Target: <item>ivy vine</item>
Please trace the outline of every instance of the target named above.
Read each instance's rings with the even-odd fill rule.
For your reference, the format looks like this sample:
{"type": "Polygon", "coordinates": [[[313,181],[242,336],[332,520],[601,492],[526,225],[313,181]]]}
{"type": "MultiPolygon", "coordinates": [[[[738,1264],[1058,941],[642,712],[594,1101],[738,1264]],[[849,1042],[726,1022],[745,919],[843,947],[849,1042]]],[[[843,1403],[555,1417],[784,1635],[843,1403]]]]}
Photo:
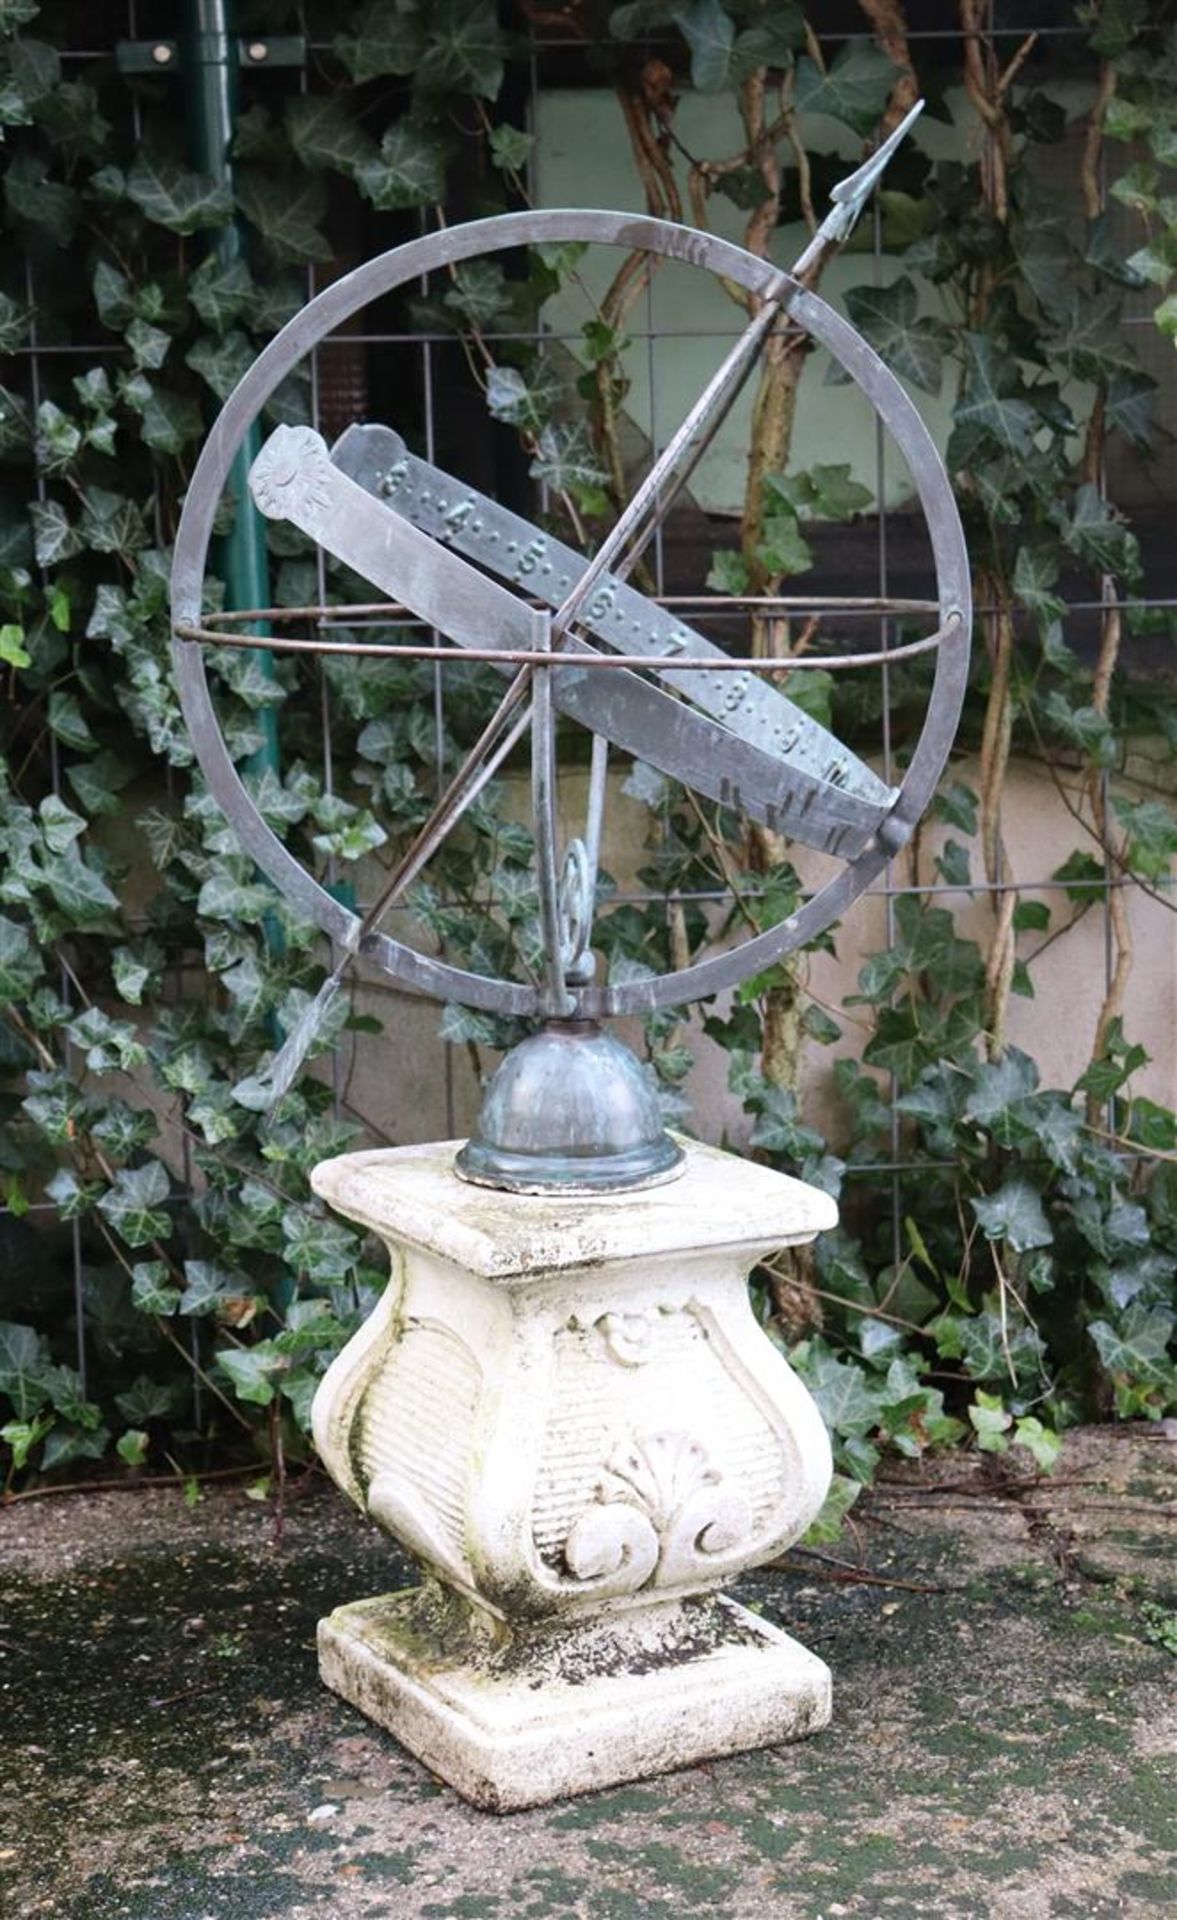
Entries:
{"type": "MultiPolygon", "coordinates": [[[[518,105],[531,27],[562,37],[597,85],[610,88],[649,210],[706,226],[718,197],[743,215],[745,244],[764,254],[783,220],[813,221],[836,160],[817,130],[859,142],[896,123],[921,90],[937,114],[955,86],[977,133],[949,160],[908,152],[879,196],[879,233],[898,274],[846,293],[849,317],[917,392],[952,396],[948,461],[966,517],[981,610],[966,742],[980,751],[978,792],[950,773],[934,810],[951,831],[932,868],[918,840],[889,946],[869,957],[844,1007],[814,997],[806,955],[770,971],[704,1020],[751,1122],[751,1151],[840,1195],[844,1224],[809,1253],[771,1263],[756,1279],[757,1305],[812,1387],[836,1441],[832,1527],[883,1456],[964,1441],[1048,1470],[1066,1424],[1091,1416],[1158,1417],[1174,1402],[1177,1120],[1133,1087],[1147,1054],[1124,1024],[1135,886],[1166,904],[1177,822],[1164,792],[1119,778],[1135,734],[1177,743],[1174,681],[1124,671],[1137,637],[1173,638],[1169,613],[1144,607],[1140,542],[1106,487],[1109,450],[1158,461],[1153,380],[1128,345],[1123,306],[1147,294],[1157,329],[1177,338],[1177,36],[1143,0],[1080,8],[1065,103],[1034,35],[997,53],[980,0],[959,0],[959,66],[936,66],[907,34],[901,0],[861,0],[861,35],[834,44],[789,0],[497,7],[487,0],[249,7],[250,30],[306,34],[308,73],[244,77],[234,148],[236,201],[189,164],[172,78],[67,58],[70,9],[56,0],[0,0],[5,250],[0,276],[0,748],[0,1454],[12,1489],[104,1459],[192,1476],[213,1457],[255,1459],[263,1476],[302,1456],[314,1383],[383,1284],[374,1250],[309,1195],[312,1165],[380,1132],[312,1064],[371,1018],[336,1000],[295,1086],[268,1112],[247,1091],[325,977],[322,949],[246,861],[197,778],[168,670],[168,548],[202,433],[245,367],[357,232],[372,249],[444,218],[523,204],[532,142],[518,105]],[[1112,954],[1089,1064],[1073,1086],[1054,1090],[1005,1035],[1010,995],[1033,994],[1035,959],[1107,894],[1112,954]],[[1072,807],[1077,841],[1048,910],[1003,837],[1001,796],[1013,751],[1034,754],[1072,807]],[[850,1022],[869,1028],[862,1059],[832,1069],[844,1121],[833,1146],[805,1119],[801,1074],[850,1022]],[[694,152],[680,107],[690,91],[729,96],[740,134],[732,152],[694,152]],[[991,923],[978,941],[922,891],[932,878],[962,892],[983,884],[991,923]],[[1066,597],[1098,604],[1094,651],[1071,642],[1066,597]],[[1045,185],[1066,140],[1079,155],[1077,198],[1045,185]],[[234,220],[246,238],[231,260],[209,244],[234,220]]],[[[390,863],[430,809],[438,770],[430,671],[404,662],[328,660],[334,770],[319,761],[320,685],[301,661],[210,655],[227,736],[267,821],[314,870],[339,882],[363,860],[390,863]],[[279,717],[281,769],[257,761],[272,713],[279,717]]],[[[511,433],[556,525],[582,543],[599,539],[625,494],[626,329],[651,268],[635,255],[590,305],[571,373],[526,339],[550,295],[578,280],[577,249],[533,249],[521,273],[476,261],[408,305],[402,324],[452,332],[490,420],[511,433]]],[[[717,933],[692,897],[726,888],[734,926],[755,930],[787,914],[801,887],[783,844],[636,771],[629,785],[649,806],[648,906],[617,903],[600,924],[612,973],[685,964],[717,933]]],[[[812,566],[820,532],[873,505],[847,467],[790,462],[797,387],[818,370],[782,335],[760,369],[740,526],[704,563],[722,592],[770,595],[812,566]]],[[[451,957],[493,971],[534,965],[538,944],[530,842],[490,789],[412,903],[451,957]]],[[[692,1063],[690,1031],[674,1012],[647,1021],[648,1056],[674,1112],[692,1063]]],[[[319,597],[314,557],[289,531],[269,529],[275,599],[293,607],[319,597]]],[[[808,672],[804,697],[845,736],[870,737],[874,698],[808,672]]],[[[494,681],[471,667],[441,745],[449,757],[475,735],[494,681]]],[[[448,1008],[440,1031],[479,1058],[514,1037],[503,1022],[448,1008]]],[[[921,662],[892,671],[891,726],[900,753],[927,689],[921,662]]],[[[812,643],[810,629],[754,620],[754,645],[782,657],[812,643]]],[[[268,422],[310,417],[305,373],[273,396],[268,422]]]]}

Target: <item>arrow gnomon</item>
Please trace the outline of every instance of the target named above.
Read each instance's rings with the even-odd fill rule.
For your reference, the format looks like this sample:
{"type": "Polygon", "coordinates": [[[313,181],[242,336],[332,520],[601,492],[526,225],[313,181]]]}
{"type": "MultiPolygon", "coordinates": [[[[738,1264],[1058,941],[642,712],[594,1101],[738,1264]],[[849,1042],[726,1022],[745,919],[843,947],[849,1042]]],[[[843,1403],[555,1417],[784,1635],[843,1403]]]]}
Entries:
{"type": "MultiPolygon", "coordinates": [[[[185,714],[205,775],[249,855],[344,951],[332,982],[360,950],[411,988],[505,1013],[627,1013],[707,995],[763,968],[837,918],[909,834],[931,794],[951,742],[967,669],[970,591],[959,521],[936,450],[906,393],[864,341],[823,302],[771,265],[714,237],[627,215],[574,212],[510,215],[427,236],[369,263],[316,297],[265,350],[231,396],[197,465],[177,540],[173,600],[176,672],[185,714]],[[229,465],[251,419],[292,365],[359,307],[417,275],[482,253],[557,238],[638,247],[709,268],[733,280],[826,346],[868,396],[907,461],[928,522],[937,577],[937,631],[905,648],[794,661],[732,660],[670,611],[634,592],[610,563],[667,479],[658,464],[612,535],[591,562],[411,454],[387,428],[352,429],[331,453],[309,429],[278,430],[254,464],[253,491],[263,511],[290,521],[446,640],[456,648],[356,644],[359,653],[494,660],[512,675],[504,699],[372,908],[362,917],[339,905],[269,831],[239,779],[215,720],[198,641],[322,651],[337,646],[328,633],[306,642],[232,633],[232,620],[256,623],[263,609],[201,622],[201,587],[212,517],[229,465]],[[843,870],[788,919],[730,952],[713,955],[673,974],[616,984],[571,981],[553,829],[551,707],[704,795],[848,861],[843,870]],[[379,931],[377,921],[529,725],[533,732],[533,783],[548,972],[539,986],[474,974],[407,947],[379,931]],[[890,788],[768,680],[782,672],[878,663],[933,649],[937,668],[924,727],[900,789],[890,788]]],[[[564,878],[564,920],[584,920],[583,889],[596,866],[574,855],[578,878],[564,878]]],[[[353,608],[312,609],[324,621],[345,620],[353,608]]],[[[680,432],[680,466],[694,443],[680,432]]]]}

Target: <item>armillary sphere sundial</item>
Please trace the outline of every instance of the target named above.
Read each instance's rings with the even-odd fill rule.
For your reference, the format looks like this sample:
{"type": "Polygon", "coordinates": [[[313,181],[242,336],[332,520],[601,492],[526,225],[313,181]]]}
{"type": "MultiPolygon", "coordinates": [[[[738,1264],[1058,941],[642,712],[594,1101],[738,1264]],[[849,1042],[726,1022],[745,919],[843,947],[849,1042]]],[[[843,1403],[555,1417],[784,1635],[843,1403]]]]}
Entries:
{"type": "MultiPolygon", "coordinates": [[[[837,919],[909,836],[933,792],[953,737],[967,674],[971,600],[962,531],[939,455],[904,389],[855,331],[802,283],[809,264],[847,232],[906,123],[834,195],[834,210],[790,273],[710,235],[620,212],[523,212],[430,234],[375,259],[315,297],[260,356],[224,407],[194,473],[176,543],[173,602],[176,678],[199,764],[244,849],[340,953],[312,1010],[268,1068],[267,1097],[281,1096],[346,968],[362,957],[413,990],[538,1022],[492,1077],[472,1140],[345,1154],[314,1169],[315,1191],[388,1244],[392,1275],[379,1305],[327,1369],[311,1409],[316,1445],[333,1478],[423,1565],[422,1585],[342,1607],[319,1625],[322,1678],[476,1803],[501,1811],[818,1730],[830,1717],[830,1672],[810,1651],[718,1592],[736,1573],[776,1557],[819,1512],[832,1474],[829,1444],[814,1401],[751,1314],[745,1276],[770,1251],[807,1243],[838,1218],[828,1195],[743,1158],[666,1135],[638,1063],[599,1022],[711,995],[760,971],[837,919]],[[754,316],[591,559],[420,458],[386,425],[356,424],[331,449],[309,428],[277,428],[253,462],[249,486],[261,513],[295,526],[388,598],[365,613],[407,613],[446,642],[349,647],[395,657],[491,661],[506,675],[502,699],[421,831],[362,916],[341,905],[272,835],[237,774],[211,705],[203,665],[207,644],[327,650],[339,640],[255,638],[273,609],[202,617],[204,571],[215,507],[254,417],[295,363],[373,298],[477,256],[545,242],[588,242],[650,253],[717,273],[750,295],[754,316]],[[934,651],[935,671],[926,717],[900,785],[894,789],[771,681],[782,662],[732,657],[626,581],[633,564],[775,328],[799,329],[824,346],[867,396],[907,462],[929,529],[937,592],[928,602],[866,602],[872,613],[924,613],[930,632],[884,653],[808,654],[788,668],[865,669],[934,651]],[[609,750],[645,761],[691,790],[834,859],[836,875],[779,925],[673,973],[616,983],[597,980],[591,942],[609,750]],[[537,980],[498,979],[465,970],[390,938],[379,923],[508,754],[528,733],[544,964],[537,980]],[[556,716],[589,730],[593,743],[585,830],[561,850],[556,818],[556,716]]],[[[356,607],[302,610],[343,623],[356,607]]]]}
{"type": "MultiPolygon", "coordinates": [[[[601,1019],[704,998],[760,971],[837,919],[909,836],[932,794],[953,737],[966,677],[970,619],[966,556],[958,517],[936,449],[904,390],[858,333],[800,282],[808,261],[848,226],[903,127],[837,195],[833,215],[790,274],[712,235],[626,214],[572,211],[511,214],[432,234],[375,259],[313,299],[258,358],[225,406],[195,471],[177,541],[174,574],[175,663],[181,698],[199,761],[245,851],[343,951],[319,1005],[357,954],[416,991],[545,1024],[500,1076],[462,1172],[496,1184],[619,1187],[666,1175],[677,1158],[625,1053],[595,1025],[601,1019]],[[266,398],[313,346],[371,300],[434,270],[507,249],[558,240],[643,249],[723,275],[753,295],[759,309],[591,560],[413,454],[389,427],[357,424],[330,450],[311,428],[277,427],[252,466],[250,491],[265,516],[292,524],[451,644],[450,657],[497,661],[510,677],[502,702],[413,845],[365,915],[352,913],[296,862],[265,824],[232,764],[209,700],[200,643],[327,649],[339,641],[256,639],[260,608],[201,621],[202,580],[213,516],[235,453],[266,398]],[[933,613],[936,630],[885,657],[937,650],[936,673],[923,729],[899,788],[892,788],[767,678],[781,663],[731,656],[627,583],[625,578],[775,327],[801,327],[825,347],[866,394],[906,460],[929,526],[938,593],[934,603],[869,602],[878,612],[933,613]],[[614,985],[595,979],[590,944],[608,748],[645,761],[694,791],[843,862],[839,874],[777,927],[671,974],[614,985]],[[471,973],[389,937],[379,923],[502,760],[528,729],[544,966],[539,984],[471,973]],[[560,852],[557,829],[554,720],[560,713],[594,734],[593,771],[585,832],[560,852]],[[595,1111],[574,1116],[568,1105],[588,1098],[595,1111]]],[[[826,656],[816,649],[790,668],[876,668],[881,654],[826,656]]],[[[295,1033],[270,1074],[275,1095],[288,1081],[303,1037],[295,1033]]],[[[447,658],[447,651],[391,645],[366,651],[447,658]]]]}

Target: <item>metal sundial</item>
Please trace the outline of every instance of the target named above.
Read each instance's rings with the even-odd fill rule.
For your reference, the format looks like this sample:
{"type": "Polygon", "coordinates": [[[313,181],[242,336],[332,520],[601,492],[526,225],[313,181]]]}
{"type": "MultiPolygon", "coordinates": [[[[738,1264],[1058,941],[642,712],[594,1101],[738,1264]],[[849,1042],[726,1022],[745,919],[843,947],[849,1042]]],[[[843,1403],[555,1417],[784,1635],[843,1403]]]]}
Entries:
{"type": "MultiPolygon", "coordinates": [[[[289,1035],[268,1073],[272,1099],[291,1083],[323,1006],[361,954],[412,991],[541,1022],[539,1031],[508,1055],[491,1083],[477,1133],[457,1161],[465,1177],[521,1190],[609,1190],[671,1177],[679,1161],[636,1060],[596,1022],[710,996],[764,969],[838,919],[908,837],[932,795],[954,735],[967,677],[970,625],[969,567],[960,522],[940,457],[909,396],[863,338],[800,281],[821,250],[844,237],[918,107],[858,172],[835,189],[833,211],[790,273],[710,234],[631,214],[573,210],[513,213],[430,234],[376,257],[314,298],[260,355],[228,400],[201,454],[183,510],[173,568],[174,661],[180,698],[201,769],[246,853],[343,952],[302,1027],[289,1035]],[[755,315],[591,560],[418,457],[387,426],[353,425],[331,449],[308,427],[277,427],[251,467],[250,492],[263,515],[292,524],[459,651],[452,657],[495,661],[509,677],[502,702],[368,912],[351,912],[298,863],[267,826],[235,769],[208,696],[204,644],[339,652],[332,639],[257,639],[244,628],[290,612],[259,608],[202,618],[203,580],[213,517],[233,461],[262,405],[306,353],[368,303],[435,270],[522,245],[575,241],[644,250],[721,274],[754,296],[755,315]],[[875,612],[925,612],[937,622],[929,636],[881,654],[806,655],[789,668],[871,666],[935,649],[936,673],[923,728],[900,787],[891,787],[767,679],[780,660],[735,659],[625,582],[631,567],[726,412],[771,331],[784,320],[821,342],[866,395],[906,460],[928,525],[937,582],[934,602],[871,601],[875,612]],[[699,794],[843,862],[839,873],[789,917],[741,945],[661,976],[615,984],[596,981],[590,945],[609,747],[644,761],[699,794]],[[543,966],[538,983],[487,977],[418,951],[381,932],[379,922],[518,741],[529,731],[543,966]],[[555,714],[590,729],[594,747],[585,832],[560,852],[556,818],[555,714]]],[[[446,648],[351,644],[351,651],[442,660],[446,648]]],[[[835,611],[850,601],[798,602],[835,611]]],[[[357,610],[332,606],[335,621],[357,610]]]]}

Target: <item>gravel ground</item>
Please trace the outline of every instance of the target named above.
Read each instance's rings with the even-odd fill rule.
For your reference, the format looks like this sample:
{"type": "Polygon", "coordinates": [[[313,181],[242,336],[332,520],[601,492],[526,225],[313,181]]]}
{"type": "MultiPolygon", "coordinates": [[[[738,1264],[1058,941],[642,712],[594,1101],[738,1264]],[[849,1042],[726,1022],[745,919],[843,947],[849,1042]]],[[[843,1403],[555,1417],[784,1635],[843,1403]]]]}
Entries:
{"type": "Polygon", "coordinates": [[[476,1813],[316,1680],[314,1621],[340,1601],[406,1584],[412,1570],[316,1476],[291,1490],[282,1551],[273,1546],[273,1513],[231,1487],[213,1486],[192,1510],[173,1489],[76,1495],[0,1505],[0,1912],[9,1920],[547,1920],[643,1920],[644,1915],[782,1920],[1097,1920],[1177,1911],[1174,1664],[1177,1641],[1173,1432],[1135,1428],[1072,1434],[1055,1480],[1009,1494],[990,1461],[934,1461],[880,1490],[826,1558],[798,1556],[741,1584],[738,1593],[824,1655],[835,1675],[835,1721],[821,1736],[511,1817],[476,1813]]]}

